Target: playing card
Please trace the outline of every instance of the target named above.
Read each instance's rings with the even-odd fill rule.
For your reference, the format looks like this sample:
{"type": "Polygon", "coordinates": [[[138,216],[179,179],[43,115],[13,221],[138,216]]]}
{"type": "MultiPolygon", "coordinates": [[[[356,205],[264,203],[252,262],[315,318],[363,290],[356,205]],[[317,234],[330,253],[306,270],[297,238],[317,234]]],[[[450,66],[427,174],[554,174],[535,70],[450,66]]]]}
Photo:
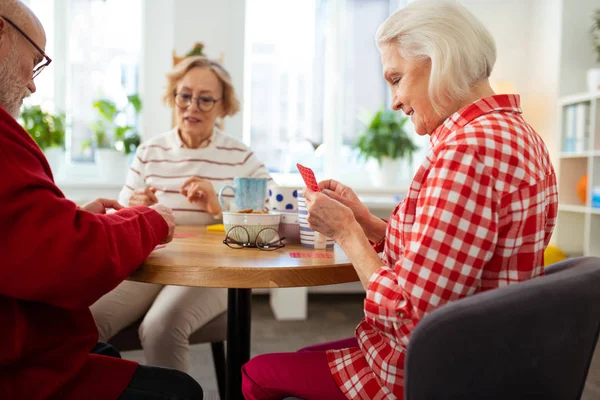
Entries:
{"type": "Polygon", "coordinates": [[[308,188],[316,192],[319,192],[320,190],[313,171],[310,168],[297,164],[297,167],[307,187],[308,188]]]}

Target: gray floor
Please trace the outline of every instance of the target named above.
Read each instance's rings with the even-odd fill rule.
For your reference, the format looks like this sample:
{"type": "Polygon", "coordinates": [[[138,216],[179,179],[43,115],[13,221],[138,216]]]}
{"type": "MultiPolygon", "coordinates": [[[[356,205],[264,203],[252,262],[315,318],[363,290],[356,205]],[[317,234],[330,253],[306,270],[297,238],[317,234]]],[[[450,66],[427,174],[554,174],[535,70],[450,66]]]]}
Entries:
{"type": "MultiPolygon", "coordinates": [[[[252,330],[252,356],[271,352],[294,351],[308,345],[345,338],[352,336],[356,326],[363,316],[362,311],[363,298],[359,295],[311,295],[308,307],[308,320],[299,322],[279,322],[274,319],[266,296],[254,296],[253,301],[252,330]]],[[[218,399],[211,354],[209,345],[193,345],[191,355],[192,363],[190,374],[204,387],[206,400],[214,400],[218,399]]],[[[600,400],[600,351],[597,351],[593,360],[584,394],[582,400],[600,400]]],[[[124,358],[144,362],[143,351],[131,351],[122,353],[124,358]]]]}

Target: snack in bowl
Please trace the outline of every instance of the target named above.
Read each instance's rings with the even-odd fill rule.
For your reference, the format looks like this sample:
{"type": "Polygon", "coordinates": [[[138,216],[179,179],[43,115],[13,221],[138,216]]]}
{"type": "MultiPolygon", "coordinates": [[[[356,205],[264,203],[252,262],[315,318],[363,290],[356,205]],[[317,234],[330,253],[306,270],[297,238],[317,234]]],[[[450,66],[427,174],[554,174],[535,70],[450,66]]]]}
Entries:
{"type": "Polygon", "coordinates": [[[266,210],[255,210],[248,208],[250,209],[244,209],[236,211],[236,213],[245,214],[267,214],[270,212],[266,210]]]}
{"type": "MultiPolygon", "coordinates": [[[[270,228],[274,230],[276,235],[279,227],[281,216],[280,212],[263,212],[243,213],[237,212],[223,212],[223,222],[226,234],[231,232],[234,235],[231,238],[237,241],[244,242],[248,240],[250,244],[254,244],[259,233],[262,229],[270,228]],[[232,228],[238,226],[243,227],[248,233],[248,238],[244,237],[237,233],[237,230],[232,231],[232,228]]],[[[266,240],[270,240],[270,238],[266,238],[266,240]]]]}

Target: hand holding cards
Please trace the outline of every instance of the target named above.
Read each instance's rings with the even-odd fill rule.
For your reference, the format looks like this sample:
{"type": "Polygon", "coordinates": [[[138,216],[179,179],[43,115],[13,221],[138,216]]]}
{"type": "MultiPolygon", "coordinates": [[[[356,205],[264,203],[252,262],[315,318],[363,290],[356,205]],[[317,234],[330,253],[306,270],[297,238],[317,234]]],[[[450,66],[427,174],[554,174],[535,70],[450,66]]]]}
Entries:
{"type": "Polygon", "coordinates": [[[297,164],[297,167],[305,183],[307,188],[311,189],[312,191],[319,192],[320,190],[313,171],[310,168],[297,164]]]}

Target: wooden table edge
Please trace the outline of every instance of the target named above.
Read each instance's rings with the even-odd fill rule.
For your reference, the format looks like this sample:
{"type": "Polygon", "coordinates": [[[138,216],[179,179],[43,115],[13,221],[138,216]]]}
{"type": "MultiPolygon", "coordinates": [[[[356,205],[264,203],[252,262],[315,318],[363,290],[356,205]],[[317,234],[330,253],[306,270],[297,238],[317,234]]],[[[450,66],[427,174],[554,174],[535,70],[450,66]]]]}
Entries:
{"type": "Polygon", "coordinates": [[[350,262],[333,266],[298,266],[285,268],[227,267],[225,271],[223,267],[203,267],[180,266],[176,267],[156,266],[148,264],[134,272],[128,279],[133,281],[172,285],[198,287],[243,288],[274,288],[319,286],[353,282],[360,280],[350,262]]]}

